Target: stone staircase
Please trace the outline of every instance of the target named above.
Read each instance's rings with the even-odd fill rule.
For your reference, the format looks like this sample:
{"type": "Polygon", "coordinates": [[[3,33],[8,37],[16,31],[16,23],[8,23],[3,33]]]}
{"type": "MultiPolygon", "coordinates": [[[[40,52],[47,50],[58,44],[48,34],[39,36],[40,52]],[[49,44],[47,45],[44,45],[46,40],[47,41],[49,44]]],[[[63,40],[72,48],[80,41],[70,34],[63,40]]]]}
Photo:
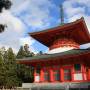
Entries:
{"type": "Polygon", "coordinates": [[[24,88],[30,88],[32,90],[76,90],[74,89],[79,90],[83,90],[79,88],[81,88],[86,89],[84,90],[90,90],[90,85],[89,81],[88,83],[23,83],[22,86],[24,88]],[[88,88],[89,88],[89,89],[88,89],[88,88]]]}

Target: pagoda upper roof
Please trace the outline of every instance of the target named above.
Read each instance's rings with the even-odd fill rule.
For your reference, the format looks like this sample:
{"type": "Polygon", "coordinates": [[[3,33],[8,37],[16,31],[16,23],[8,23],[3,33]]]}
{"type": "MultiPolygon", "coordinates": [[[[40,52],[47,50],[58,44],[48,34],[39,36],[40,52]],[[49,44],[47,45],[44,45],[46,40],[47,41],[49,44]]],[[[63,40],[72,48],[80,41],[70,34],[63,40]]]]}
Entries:
{"type": "Polygon", "coordinates": [[[88,43],[90,42],[90,37],[86,24],[84,20],[84,18],[81,18],[73,22],[69,23],[59,26],[45,30],[40,31],[31,33],[29,33],[31,37],[32,37],[41,43],[47,46],[48,47],[50,47],[52,44],[56,39],[65,37],[66,38],[70,38],[74,40],[79,44],[83,44],[88,43]]]}
{"type": "MultiPolygon", "coordinates": [[[[67,61],[68,59],[73,58],[75,58],[75,60],[78,60],[77,57],[81,58],[82,57],[85,61],[86,63],[86,60],[88,60],[89,62],[90,56],[90,49],[74,49],[72,50],[66,51],[61,53],[49,54],[39,55],[31,57],[21,58],[23,59],[17,59],[17,62],[20,63],[24,64],[28,64],[33,65],[31,64],[35,65],[35,63],[39,62],[43,62],[43,60],[45,64],[46,61],[59,59],[59,61],[63,60],[63,59],[67,61]],[[87,57],[87,59],[85,58],[87,57]],[[88,59],[88,58],[89,58],[89,59],[88,59]]],[[[72,59],[72,60],[73,60],[74,59],[72,59]]]]}

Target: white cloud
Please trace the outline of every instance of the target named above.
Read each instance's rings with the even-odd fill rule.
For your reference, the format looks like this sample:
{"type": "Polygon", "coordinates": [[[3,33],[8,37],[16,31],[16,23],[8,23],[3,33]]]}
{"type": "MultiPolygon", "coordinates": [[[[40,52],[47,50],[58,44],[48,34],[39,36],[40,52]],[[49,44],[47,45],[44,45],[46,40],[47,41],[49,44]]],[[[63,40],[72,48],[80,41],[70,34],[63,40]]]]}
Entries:
{"type": "Polygon", "coordinates": [[[73,17],[71,16],[76,15],[80,13],[81,14],[85,13],[85,7],[84,6],[80,7],[74,7],[74,4],[76,4],[76,1],[72,0],[68,0],[63,3],[63,4],[65,12],[66,13],[68,18],[73,17]]]}
{"type": "Polygon", "coordinates": [[[0,33],[0,47],[5,46],[6,48],[11,47],[13,48],[15,52],[19,49],[20,45],[19,42],[19,38],[23,36],[25,27],[21,20],[13,15],[10,11],[4,10],[3,9],[3,13],[0,14],[0,24],[6,24],[7,26],[7,27],[3,33],[0,33]]]}
{"type": "Polygon", "coordinates": [[[11,12],[7,10],[3,10],[3,13],[0,14],[0,24],[3,23],[1,24],[6,24],[8,26],[14,28],[12,29],[18,32],[22,32],[24,29],[24,25],[20,19],[14,16],[11,12]]]}
{"type": "MultiPolygon", "coordinates": [[[[21,1],[21,0],[17,3],[21,3],[18,5],[14,4],[16,8],[16,10],[13,5],[14,10],[13,13],[21,18],[28,27],[32,27],[32,29],[36,29],[36,30],[45,28],[49,26],[50,24],[50,18],[51,20],[50,12],[50,8],[55,8],[56,6],[49,0],[37,0],[39,1],[35,0],[23,0],[22,4],[20,1],[21,1]]],[[[14,0],[14,2],[15,4],[15,0],[14,0]]]]}
{"type": "Polygon", "coordinates": [[[63,3],[65,10],[65,12],[67,16],[67,18],[69,22],[74,21],[77,19],[78,19],[83,16],[85,19],[87,26],[89,30],[90,33],[90,26],[89,22],[90,24],[90,18],[89,20],[90,16],[90,14],[89,16],[86,12],[87,8],[88,10],[87,3],[90,7],[90,2],[89,4],[90,0],[84,0],[86,1],[82,0],[84,1],[80,0],[75,1],[77,0],[67,0],[63,3]],[[79,4],[78,6],[74,6],[78,4],[79,4]],[[67,7],[68,5],[68,9],[67,7]],[[80,7],[80,5],[81,5],[81,6],[80,7]]]}
{"type": "MultiPolygon", "coordinates": [[[[35,30],[44,28],[49,26],[50,25],[50,21],[49,19],[51,18],[49,14],[50,14],[50,8],[54,8],[56,7],[51,1],[47,0],[37,0],[39,1],[35,0],[12,0],[13,5],[12,6],[10,11],[5,11],[4,9],[4,11],[0,16],[0,23],[3,23],[8,25],[7,31],[6,29],[3,33],[0,34],[0,46],[12,47],[16,52],[19,48],[21,44],[22,45],[26,43],[29,44],[31,52],[32,51],[37,52],[33,46],[34,42],[35,44],[34,40],[31,39],[31,37],[25,37],[25,33],[27,33],[27,29],[30,28],[32,28],[32,30],[35,30]]],[[[29,33],[31,31],[30,29],[29,33]]]]}
{"type": "MultiPolygon", "coordinates": [[[[0,36],[0,46],[2,46],[11,47],[15,49],[16,52],[20,46],[21,45],[25,43],[28,43],[30,47],[31,50],[35,51],[34,47],[33,49],[33,44],[36,42],[29,37],[25,37],[25,33],[27,33],[27,27],[30,28],[29,32],[31,32],[33,30],[37,30],[41,29],[39,30],[45,29],[45,28],[50,26],[51,19],[54,17],[51,17],[50,12],[51,14],[50,9],[55,10],[56,7],[57,9],[56,5],[51,2],[51,0],[37,0],[39,1],[35,0],[12,0],[13,4],[11,10],[9,11],[5,11],[1,14],[0,15],[0,23],[4,23],[8,25],[8,28],[4,31],[6,32],[1,33],[0,36]]],[[[90,0],[65,0],[64,2],[64,6],[68,21],[70,22],[80,18],[82,16],[84,16],[89,30],[90,30],[90,16],[87,14],[86,16],[86,7],[88,11],[90,7],[90,0]],[[82,6],[80,6],[74,7],[77,3],[82,6]]]]}
{"type": "Polygon", "coordinates": [[[37,52],[33,46],[34,42],[35,44],[35,41],[32,37],[26,36],[28,37],[24,37],[20,38],[20,43],[23,47],[26,43],[27,44],[29,45],[29,50],[35,53],[39,52],[38,51],[37,52]]]}
{"type": "Polygon", "coordinates": [[[21,45],[25,45],[26,44],[31,45],[35,42],[34,39],[33,39],[30,37],[23,37],[21,38],[20,39],[20,43],[21,45]]]}
{"type": "Polygon", "coordinates": [[[49,26],[50,24],[50,20],[48,19],[52,18],[50,16],[50,8],[54,8],[56,7],[51,1],[47,0],[37,0],[39,1],[35,0],[11,0],[13,4],[10,10],[9,11],[3,10],[3,13],[0,14],[0,23],[7,24],[8,28],[2,33],[0,35],[0,46],[5,46],[6,48],[11,47],[16,51],[19,49],[20,45],[22,45],[26,43],[29,44],[30,48],[30,50],[34,50],[32,51],[36,52],[33,46],[33,44],[36,42],[30,38],[32,37],[25,37],[25,33],[27,33],[27,27],[30,28],[35,29],[33,30],[44,28],[49,26]]]}
{"type": "Polygon", "coordinates": [[[76,3],[83,5],[87,6],[85,7],[90,7],[90,0],[77,0],[76,3]]]}

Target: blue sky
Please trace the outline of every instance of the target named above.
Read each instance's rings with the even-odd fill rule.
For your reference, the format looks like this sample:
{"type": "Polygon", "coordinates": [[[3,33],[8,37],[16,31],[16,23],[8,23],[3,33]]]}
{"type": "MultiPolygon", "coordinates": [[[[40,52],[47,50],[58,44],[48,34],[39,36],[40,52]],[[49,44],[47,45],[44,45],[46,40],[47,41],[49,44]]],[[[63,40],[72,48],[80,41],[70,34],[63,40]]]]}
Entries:
{"type": "MultiPolygon", "coordinates": [[[[64,12],[65,22],[71,22],[76,20],[77,19],[81,18],[83,16],[85,19],[87,26],[90,32],[90,0],[11,0],[13,4],[10,10],[7,11],[5,10],[4,9],[2,14],[0,14],[0,23],[2,23],[7,24],[8,28],[4,32],[0,34],[0,47],[5,46],[6,48],[11,47],[17,52],[17,51],[21,45],[28,44],[29,44],[30,48],[33,52],[43,51],[46,52],[48,48],[38,42],[30,37],[28,34],[29,32],[33,32],[47,29],[53,27],[58,26],[60,23],[60,12],[59,5],[62,4],[64,8],[64,12]]],[[[89,46],[89,43],[87,46],[84,45],[80,46],[84,48],[89,46]]]]}

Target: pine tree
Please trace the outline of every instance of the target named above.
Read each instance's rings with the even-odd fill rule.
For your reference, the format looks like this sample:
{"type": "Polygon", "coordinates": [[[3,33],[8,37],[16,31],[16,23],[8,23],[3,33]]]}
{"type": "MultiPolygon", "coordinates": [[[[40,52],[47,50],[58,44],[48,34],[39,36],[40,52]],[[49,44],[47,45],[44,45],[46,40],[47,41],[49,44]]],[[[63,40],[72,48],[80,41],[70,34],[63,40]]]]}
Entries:
{"type": "Polygon", "coordinates": [[[25,65],[21,64],[17,64],[17,73],[18,77],[22,82],[23,84],[23,82],[26,83],[30,83],[34,81],[34,76],[33,78],[34,74],[33,76],[34,73],[32,72],[34,72],[32,67],[25,65]]]}
{"type": "MultiPolygon", "coordinates": [[[[3,86],[7,88],[9,88],[19,86],[24,82],[30,82],[28,83],[33,82],[33,68],[29,66],[18,64],[16,62],[16,56],[13,51],[12,48],[9,48],[7,51],[4,47],[0,49],[0,88],[3,86]]],[[[23,54],[22,55],[23,57],[23,54]]]]}
{"type": "Polygon", "coordinates": [[[17,72],[18,68],[17,70],[16,58],[15,54],[13,52],[12,48],[10,48],[7,50],[6,51],[5,47],[2,47],[0,50],[0,88],[3,86],[9,88],[14,87],[15,85],[15,87],[20,85],[22,82],[20,78],[18,77],[17,72]]]}
{"type": "Polygon", "coordinates": [[[30,57],[34,56],[34,53],[29,50],[29,46],[30,45],[26,44],[24,46],[25,57],[30,57]]]}
{"type": "Polygon", "coordinates": [[[42,55],[44,53],[41,51],[40,50],[39,55],[42,55]]]}
{"type": "MultiPolygon", "coordinates": [[[[17,65],[17,74],[19,78],[22,82],[29,82],[27,83],[33,82],[33,71],[32,67],[26,65],[18,64],[17,65]]],[[[29,47],[26,43],[24,47],[22,45],[20,48],[17,54],[17,58],[21,58],[20,59],[24,57],[32,57],[34,55],[30,50],[29,52],[29,47]]]]}
{"type": "Polygon", "coordinates": [[[23,45],[25,46],[21,46],[18,52],[16,57],[21,59],[22,58],[26,57],[30,57],[34,56],[34,53],[29,50],[29,48],[28,44],[23,45]]]}
{"type": "Polygon", "coordinates": [[[17,58],[21,58],[25,57],[25,54],[23,46],[21,46],[17,54],[17,58]]]}
{"type": "Polygon", "coordinates": [[[5,74],[6,76],[5,69],[3,59],[2,51],[0,51],[0,86],[3,86],[5,83],[5,74]]]}
{"type": "Polygon", "coordinates": [[[9,61],[5,62],[6,74],[5,78],[6,80],[5,86],[10,87],[18,86],[19,84],[19,78],[17,76],[17,67],[15,54],[13,52],[12,48],[9,48],[7,51],[7,60],[9,61]]]}

